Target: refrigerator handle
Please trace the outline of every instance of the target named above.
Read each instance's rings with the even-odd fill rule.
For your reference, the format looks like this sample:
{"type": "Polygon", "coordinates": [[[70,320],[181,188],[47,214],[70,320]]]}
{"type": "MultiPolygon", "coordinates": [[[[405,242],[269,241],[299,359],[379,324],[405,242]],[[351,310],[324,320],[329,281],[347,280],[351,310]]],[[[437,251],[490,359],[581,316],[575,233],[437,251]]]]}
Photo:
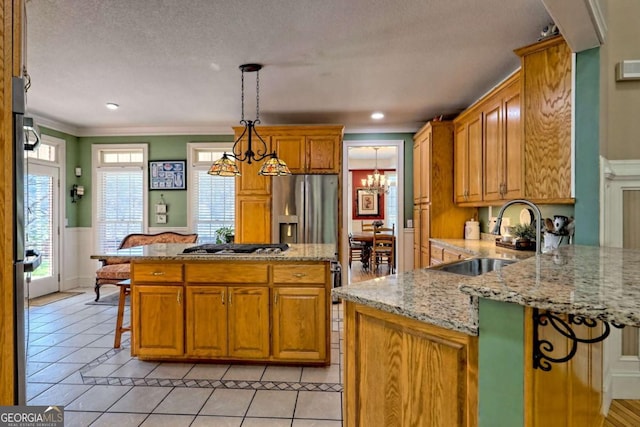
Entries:
{"type": "Polygon", "coordinates": [[[308,204],[308,199],[307,192],[308,188],[306,176],[301,176],[299,182],[299,203],[298,210],[303,214],[299,216],[298,229],[298,243],[308,243],[307,221],[309,213],[308,204]]]}

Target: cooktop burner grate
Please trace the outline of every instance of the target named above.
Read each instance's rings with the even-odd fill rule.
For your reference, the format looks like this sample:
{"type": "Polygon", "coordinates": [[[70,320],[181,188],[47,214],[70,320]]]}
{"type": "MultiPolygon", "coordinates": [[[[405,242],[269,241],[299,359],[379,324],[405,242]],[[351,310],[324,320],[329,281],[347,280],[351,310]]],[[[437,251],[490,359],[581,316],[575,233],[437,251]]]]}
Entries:
{"type": "Polygon", "coordinates": [[[240,253],[277,253],[285,251],[290,248],[288,244],[232,244],[204,244],[187,248],[183,250],[183,254],[201,254],[208,253],[206,254],[225,253],[229,254],[240,253]]]}

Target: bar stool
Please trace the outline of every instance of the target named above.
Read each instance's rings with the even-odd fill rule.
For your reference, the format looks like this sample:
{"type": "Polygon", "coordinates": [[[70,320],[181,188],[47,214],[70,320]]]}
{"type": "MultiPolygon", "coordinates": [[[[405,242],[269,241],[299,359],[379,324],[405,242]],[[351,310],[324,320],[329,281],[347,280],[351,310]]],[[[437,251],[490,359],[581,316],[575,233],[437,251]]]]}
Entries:
{"type": "Polygon", "coordinates": [[[121,336],[123,332],[131,331],[131,326],[129,325],[123,328],[123,319],[125,303],[126,296],[130,295],[130,288],[131,282],[129,278],[116,284],[120,289],[117,318],[116,324],[114,344],[114,348],[120,348],[121,342],[121,336]]]}

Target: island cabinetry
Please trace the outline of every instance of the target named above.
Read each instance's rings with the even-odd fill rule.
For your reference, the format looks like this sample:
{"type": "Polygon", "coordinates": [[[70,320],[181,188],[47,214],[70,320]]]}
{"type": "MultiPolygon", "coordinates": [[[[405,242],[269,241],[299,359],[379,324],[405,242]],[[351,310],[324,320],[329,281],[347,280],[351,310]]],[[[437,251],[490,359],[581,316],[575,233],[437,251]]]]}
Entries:
{"type": "Polygon", "coordinates": [[[182,356],[184,352],[184,303],[183,266],[179,264],[149,263],[151,264],[132,264],[132,278],[138,286],[132,288],[132,315],[132,354],[138,355],[142,357],[165,356],[182,356]]]}
{"type": "Polygon", "coordinates": [[[383,426],[387,427],[416,426],[444,427],[477,425],[477,357],[478,353],[477,338],[347,301],[345,311],[345,361],[345,425],[349,427],[362,426],[383,426]]]}
{"type": "Polygon", "coordinates": [[[432,266],[435,265],[451,262],[466,258],[471,256],[469,254],[451,249],[437,244],[433,242],[430,242],[430,249],[431,257],[430,262],[432,266]]]}
{"type": "Polygon", "coordinates": [[[265,359],[269,357],[269,305],[268,268],[267,264],[233,264],[229,265],[219,264],[214,267],[210,264],[192,263],[186,265],[186,283],[187,295],[186,328],[187,355],[203,357],[223,357],[247,359],[265,359]]]}
{"type": "Polygon", "coordinates": [[[330,272],[327,264],[286,264],[273,266],[274,285],[273,292],[273,357],[280,360],[327,360],[327,350],[330,345],[327,327],[329,316],[329,307],[326,295],[325,283],[330,272]]]}

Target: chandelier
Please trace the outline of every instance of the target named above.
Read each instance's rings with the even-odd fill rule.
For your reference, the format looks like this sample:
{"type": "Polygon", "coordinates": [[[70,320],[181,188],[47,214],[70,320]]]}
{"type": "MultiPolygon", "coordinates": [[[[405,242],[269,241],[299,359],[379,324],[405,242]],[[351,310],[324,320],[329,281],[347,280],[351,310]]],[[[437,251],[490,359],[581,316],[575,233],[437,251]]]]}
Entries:
{"type": "Polygon", "coordinates": [[[380,174],[377,163],[378,157],[378,153],[379,147],[372,147],[375,151],[375,168],[372,174],[368,175],[368,177],[361,180],[362,185],[366,191],[373,194],[382,193],[388,193],[389,191],[388,183],[385,176],[380,174]]]}
{"type": "Polygon", "coordinates": [[[263,164],[258,174],[264,176],[275,176],[292,175],[285,162],[277,157],[276,151],[268,152],[267,144],[257,132],[255,125],[260,124],[259,113],[259,72],[262,67],[262,64],[244,64],[239,67],[241,71],[241,117],[240,124],[244,126],[244,130],[234,143],[230,154],[225,152],[222,157],[214,162],[208,172],[209,175],[226,176],[237,176],[241,175],[234,159],[241,162],[245,161],[249,164],[267,159],[263,164]],[[256,116],[255,120],[245,120],[244,113],[244,72],[256,72],[256,116]],[[241,150],[240,142],[246,135],[247,149],[243,153],[241,150]],[[253,146],[254,138],[257,138],[256,147],[253,146]]]}

